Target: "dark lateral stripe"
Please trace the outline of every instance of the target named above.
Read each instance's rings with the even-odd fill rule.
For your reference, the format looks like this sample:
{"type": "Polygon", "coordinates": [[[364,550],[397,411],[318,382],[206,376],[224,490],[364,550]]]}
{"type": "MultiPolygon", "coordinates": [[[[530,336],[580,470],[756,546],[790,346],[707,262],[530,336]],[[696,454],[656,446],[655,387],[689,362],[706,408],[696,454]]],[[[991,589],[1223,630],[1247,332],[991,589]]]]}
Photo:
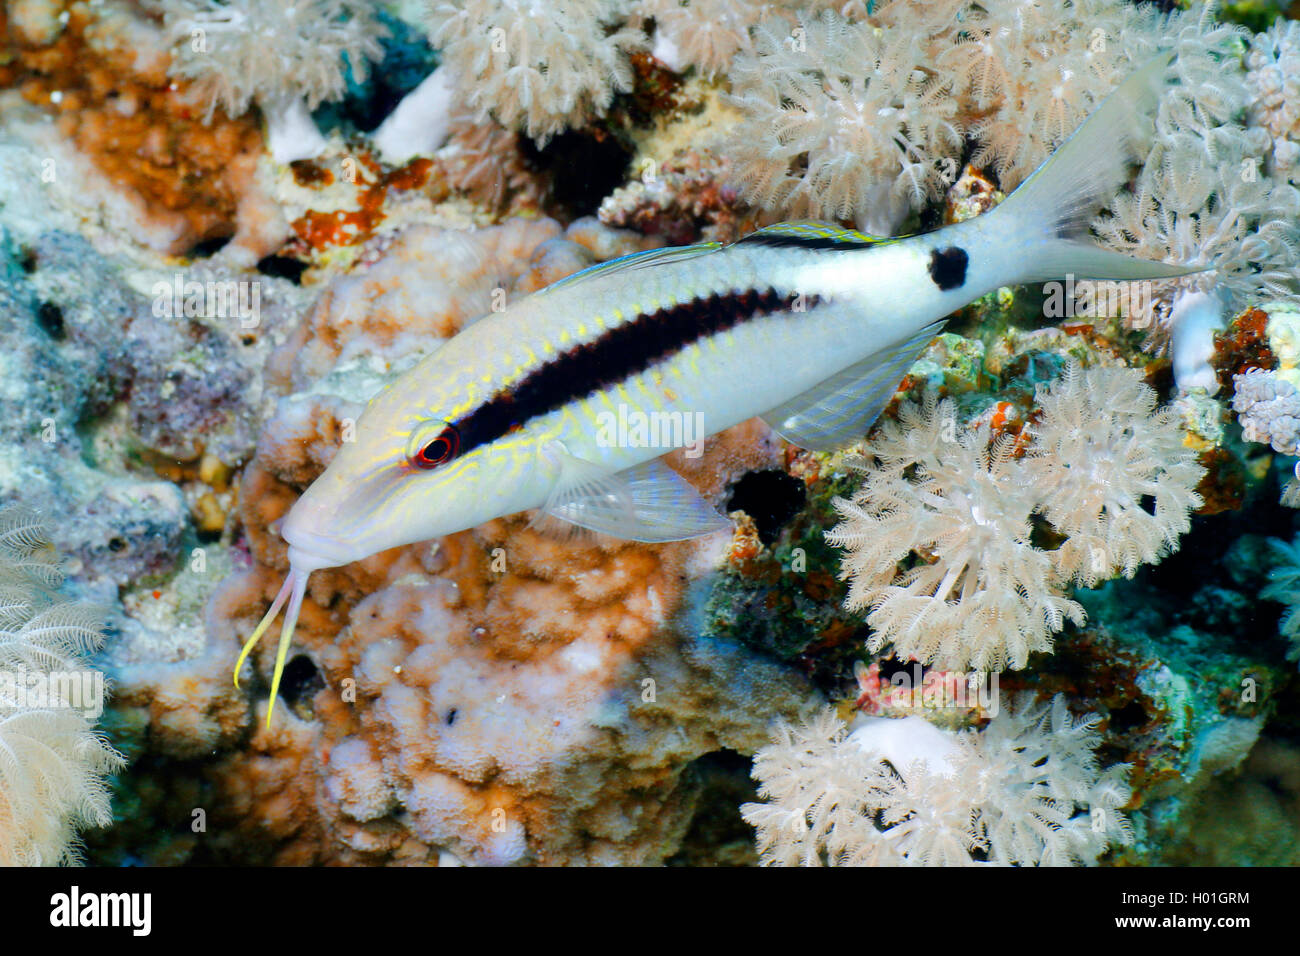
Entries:
{"type": "Polygon", "coordinates": [[[858,250],[870,248],[880,244],[878,241],[862,241],[812,235],[799,235],[756,233],[742,238],[739,243],[758,245],[777,248],[798,248],[810,250],[858,250]]]}
{"type": "MultiPolygon", "coordinates": [[[[715,294],[637,317],[611,329],[590,342],[575,347],[540,366],[508,390],[497,394],[455,424],[460,436],[461,455],[492,442],[529,421],[614,384],[630,378],[700,340],[735,327],[746,320],[794,308],[797,297],[770,290],[715,294]]],[[[818,303],[815,296],[805,296],[801,307],[809,312],[818,303]]]]}

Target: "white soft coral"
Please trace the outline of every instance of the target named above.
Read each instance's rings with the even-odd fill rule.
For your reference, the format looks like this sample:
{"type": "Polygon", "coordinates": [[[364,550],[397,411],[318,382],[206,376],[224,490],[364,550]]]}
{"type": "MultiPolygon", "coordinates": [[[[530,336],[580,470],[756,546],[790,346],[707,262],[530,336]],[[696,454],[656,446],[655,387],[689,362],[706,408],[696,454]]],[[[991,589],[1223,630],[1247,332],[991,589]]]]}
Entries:
{"type": "Polygon", "coordinates": [[[956,42],[938,56],[939,67],[954,76],[954,92],[968,98],[975,109],[985,114],[970,130],[979,144],[972,162],[994,167],[1005,190],[1015,187],[1064,140],[1118,83],[1155,50],[1151,41],[1159,29],[1154,11],[1140,11],[1118,0],[1079,3],[1066,0],[995,0],[971,9],[956,42]]]}
{"type": "Polygon", "coordinates": [[[11,507],[0,512],[0,865],[50,865],[76,861],[76,830],[82,826],[107,825],[111,819],[105,776],[122,767],[123,759],[95,731],[86,711],[102,708],[102,697],[75,700],[69,692],[85,686],[79,678],[88,667],[87,657],[103,640],[102,623],[91,607],[59,601],[49,590],[62,576],[39,520],[30,512],[11,507]]]}
{"type": "Polygon", "coordinates": [[[903,216],[955,180],[965,134],[976,141],[975,164],[995,166],[1005,188],[1014,187],[1045,158],[1127,74],[1152,56],[1165,23],[1154,11],[1139,11],[1123,0],[1005,0],[866,3],[861,0],[819,0],[795,28],[776,10],[753,29],[755,44],[739,49],[730,72],[736,104],[746,115],[728,144],[748,200],[786,214],[854,219],[871,231],[892,232],[903,216]]]}
{"type": "Polygon", "coordinates": [[[1111,846],[1131,843],[1131,828],[1121,809],[1130,799],[1124,764],[1101,770],[1094,752],[1100,741],[1097,716],[1072,719],[1062,696],[1037,706],[1026,696],[996,717],[983,732],[942,732],[918,717],[869,719],[851,735],[829,709],[800,728],[779,722],[773,744],[756,753],[753,772],[765,803],[745,804],[741,813],[756,830],[761,863],[768,865],[971,865],[984,860],[1000,865],[1063,865],[1092,863],[1111,846]]]}
{"type": "Polygon", "coordinates": [[[1157,323],[1166,331],[1175,325],[1180,297],[1213,293],[1232,311],[1263,298],[1296,296],[1296,253],[1300,232],[1293,221],[1300,212],[1300,192],[1285,182],[1270,177],[1262,170],[1264,145],[1247,130],[1225,125],[1206,135],[1180,129],[1163,136],[1148,155],[1131,193],[1119,195],[1096,225],[1097,233],[1112,247],[1140,258],[1204,266],[1206,271],[1161,284],[1155,295],[1131,304],[1127,319],[1134,328],[1147,328],[1157,323]]]}
{"type": "Polygon", "coordinates": [[[753,774],[761,782],[760,793],[768,802],[741,807],[747,821],[757,828],[757,843],[761,860],[767,864],[818,866],[826,855],[835,863],[847,855],[872,850],[888,852],[889,848],[876,842],[872,812],[888,782],[878,761],[867,760],[856,746],[845,744],[845,727],[829,708],[801,727],[778,721],[774,744],[757,752],[753,774]]]}
{"type": "Polygon", "coordinates": [[[978,828],[990,862],[1012,865],[1070,865],[1091,862],[1110,845],[1131,843],[1131,829],[1120,809],[1131,797],[1124,778],[1128,767],[1121,765],[1102,772],[1094,752],[1100,742],[1099,719],[1095,714],[1076,719],[1070,714],[1064,697],[1058,695],[1049,704],[1034,706],[1023,699],[1016,708],[998,715],[978,738],[978,744],[955,769],[973,790],[979,811],[978,828]]]}
{"type": "Polygon", "coordinates": [[[1086,371],[1072,361],[1054,383],[1039,386],[1036,399],[1042,414],[1028,426],[1031,451],[1026,464],[1043,515],[1059,533],[1069,536],[1054,556],[1059,568],[1075,581],[1089,587],[1117,572],[1131,577],[1140,565],[1154,563],[1178,546],[1179,537],[1190,529],[1189,513],[1204,503],[1195,489],[1205,471],[1185,442],[1185,432],[1174,409],[1157,409],[1157,397],[1138,369],[1096,368],[1086,371]]]}
{"type": "Polygon", "coordinates": [[[441,52],[443,70],[468,104],[479,110],[481,119],[490,114],[503,126],[522,129],[529,137],[544,142],[561,131],[603,114],[616,92],[630,89],[633,77],[626,53],[645,42],[641,31],[618,24],[626,10],[620,0],[565,0],[557,5],[532,0],[442,0],[432,5],[427,17],[431,41],[441,52]]]}
{"type": "MultiPolygon", "coordinates": [[[[1195,10],[1170,15],[1166,25],[1178,81],[1165,92],[1155,117],[1153,141],[1130,193],[1120,194],[1094,225],[1099,236],[1114,248],[1141,258],[1205,266],[1205,271],[1158,285],[1153,294],[1127,304],[1126,319],[1134,328],[1156,328],[1149,343],[1161,349],[1186,315],[1207,329],[1206,306],[1214,301],[1220,328],[1224,317],[1261,298],[1296,296],[1300,193],[1270,167],[1269,157],[1274,148],[1269,129],[1245,122],[1248,103],[1262,104],[1263,90],[1251,86],[1271,85],[1264,73],[1247,73],[1240,56],[1247,41],[1241,28],[1215,22],[1215,4],[1206,4],[1195,10]]],[[[1190,364],[1174,338],[1175,364],[1200,367],[1199,377],[1183,372],[1178,381],[1207,385],[1213,380],[1203,355],[1206,334],[1186,340],[1202,357],[1190,364]]],[[[1263,118],[1257,109],[1251,113],[1256,122],[1263,118]]],[[[1250,61],[1264,68],[1259,56],[1250,61]]]]}
{"type": "Polygon", "coordinates": [[[886,421],[869,449],[876,461],[858,460],[866,480],[851,500],[834,502],[844,521],[826,535],[830,542],[847,549],[841,572],[851,579],[847,607],[869,609],[872,652],[891,642],[896,654],[949,670],[1023,668],[1031,652],[1051,649],[1050,637],[1068,619],[1082,623],[1082,607],[1060,593],[1050,555],[1031,543],[1031,517],[1038,502],[1023,463],[1013,457],[1007,440],[991,443],[988,428],[958,430],[952,401],[935,404],[931,398],[923,407],[903,405],[898,422],[886,421]]]}
{"type": "Polygon", "coordinates": [[[946,186],[936,160],[960,155],[961,137],[954,120],[956,106],[945,88],[923,71],[915,68],[914,35],[880,31],[863,22],[849,22],[827,10],[817,19],[801,12],[795,33],[783,18],[770,18],[758,24],[754,52],[737,55],[731,74],[734,103],[745,115],[731,135],[729,149],[746,197],[764,207],[781,209],[785,215],[855,220],[871,232],[891,234],[908,210],[946,186]]]}
{"type": "Polygon", "coordinates": [[[368,59],[379,59],[384,28],[377,21],[371,4],[354,0],[239,0],[166,0],[163,7],[167,31],[174,45],[173,74],[191,81],[209,116],[219,105],[231,116],[241,115],[256,100],[267,120],[269,145],[278,162],[315,157],[326,145],[308,113],[322,102],[339,98],[346,88],[344,61],[356,79],[365,79],[368,59]]]}
{"type": "Polygon", "coordinates": [[[709,77],[725,71],[738,50],[751,48],[750,30],[766,12],[767,4],[744,0],[640,0],[637,9],[640,14],[655,19],[653,55],[671,69],[679,71],[692,66],[709,77]]]}
{"type": "Polygon", "coordinates": [[[1119,572],[1131,576],[1140,563],[1153,563],[1175,548],[1201,498],[1194,490],[1203,473],[1173,411],[1156,409],[1156,396],[1135,369],[1082,369],[1071,363],[1058,383],[1037,390],[1042,419],[1023,434],[1024,448],[1015,451],[1009,438],[992,439],[989,427],[959,428],[952,401],[901,404],[896,421],[885,421],[854,466],[863,473],[863,485],[851,500],[835,500],[843,521],[827,534],[829,542],[847,549],[840,568],[851,583],[845,606],[867,610],[870,651],[892,642],[896,657],[915,659],[946,670],[1024,668],[1030,652],[1050,650],[1052,636],[1068,620],[1083,623],[1083,608],[1063,593],[1068,582],[1090,585],[1119,572]],[[1040,549],[1031,538],[1033,516],[1042,515],[1066,541],[1056,550],[1040,549]]]}

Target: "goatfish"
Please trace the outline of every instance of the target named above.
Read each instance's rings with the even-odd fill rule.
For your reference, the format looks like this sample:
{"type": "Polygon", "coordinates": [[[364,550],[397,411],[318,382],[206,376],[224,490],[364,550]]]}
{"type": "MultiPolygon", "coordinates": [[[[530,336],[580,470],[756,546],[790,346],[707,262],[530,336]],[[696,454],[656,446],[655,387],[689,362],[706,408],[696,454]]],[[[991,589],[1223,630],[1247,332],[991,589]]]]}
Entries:
{"type": "Polygon", "coordinates": [[[1089,224],[1099,207],[1122,186],[1141,145],[1171,57],[1165,55],[1134,72],[1006,200],[972,219],[915,236],[882,238],[820,222],[790,222],[762,228],[726,246],[713,242],[636,253],[582,270],[472,323],[373,397],[327,468],[298,499],[280,525],[291,565],[280,591],[239,654],[234,682],[250,652],[286,604],[268,707],[268,725],[308,580],[312,571],[347,564],[392,547],[437,538],[530,508],[577,528],[642,542],[662,542],[706,535],[730,527],[728,520],[660,459],[666,449],[648,442],[612,441],[600,423],[617,410],[702,416],[709,436],[758,415],[794,446],[823,451],[863,437],[921,351],[941,329],[945,317],[994,289],[1073,276],[1109,281],[1170,279],[1199,270],[1103,250],[1088,240],[1089,224]]]}

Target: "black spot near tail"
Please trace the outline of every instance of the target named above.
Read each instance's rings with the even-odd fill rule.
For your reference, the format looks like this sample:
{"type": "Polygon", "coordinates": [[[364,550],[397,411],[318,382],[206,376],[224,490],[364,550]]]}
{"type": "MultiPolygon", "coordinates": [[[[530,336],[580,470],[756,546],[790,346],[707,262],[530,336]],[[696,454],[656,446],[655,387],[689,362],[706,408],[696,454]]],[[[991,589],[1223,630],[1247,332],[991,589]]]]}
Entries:
{"type": "Polygon", "coordinates": [[[964,249],[954,246],[941,249],[936,249],[932,251],[929,267],[929,274],[940,290],[947,291],[960,287],[965,283],[968,263],[968,256],[964,249]]]}

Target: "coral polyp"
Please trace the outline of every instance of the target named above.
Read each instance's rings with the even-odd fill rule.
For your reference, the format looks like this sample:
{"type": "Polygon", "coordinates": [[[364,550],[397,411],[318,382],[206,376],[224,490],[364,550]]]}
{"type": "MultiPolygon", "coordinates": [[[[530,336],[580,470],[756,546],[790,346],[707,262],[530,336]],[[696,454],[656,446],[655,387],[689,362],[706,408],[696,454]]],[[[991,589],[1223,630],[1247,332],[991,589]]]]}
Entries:
{"type": "Polygon", "coordinates": [[[959,428],[953,400],[904,406],[853,463],[865,477],[855,497],[835,503],[843,521],[827,537],[846,550],[842,572],[850,579],[847,606],[864,610],[872,627],[871,650],[892,643],[896,654],[949,670],[1024,668],[1031,652],[1050,650],[1050,636],[1069,622],[1084,623],[1083,609],[1065,594],[1064,585],[1071,581],[1090,587],[1118,573],[1131,577],[1140,565],[1155,563],[1177,547],[1202,499],[1195,489],[1205,472],[1184,442],[1185,430],[1171,409],[1156,410],[1157,397],[1136,369],[1098,367],[1085,370],[1071,361],[1055,383],[1038,385],[1031,423],[1017,436],[993,436],[989,424],[959,428]],[[1060,540],[1047,549],[1035,537],[1035,521],[1045,522],[1060,540]]]}
{"type": "Polygon", "coordinates": [[[843,521],[827,536],[830,542],[846,549],[842,572],[851,579],[847,606],[867,611],[873,651],[892,643],[896,653],[946,670],[1024,668],[1031,652],[1049,650],[1051,637],[1069,619],[1083,624],[1083,609],[1063,594],[1051,555],[1033,544],[1031,518],[1040,505],[1025,465],[1014,456],[1012,438],[993,440],[988,426],[957,432],[954,403],[929,401],[924,407],[900,410],[898,424],[886,423],[862,460],[864,483],[853,499],[836,502],[843,521]]]}
{"type": "Polygon", "coordinates": [[[756,754],[754,773],[766,802],[742,807],[746,819],[757,828],[761,862],[767,865],[872,865],[971,866],[984,861],[995,865],[1048,866],[1091,864],[1109,848],[1133,842],[1132,828],[1121,808],[1128,802],[1127,767],[1119,765],[1100,771],[1094,751],[1101,740],[1096,716],[1073,717],[1060,696],[1041,707],[1023,699],[980,732],[944,733],[920,718],[867,718],[851,732],[829,712],[800,727],[779,726],[775,743],[756,754]]]}

